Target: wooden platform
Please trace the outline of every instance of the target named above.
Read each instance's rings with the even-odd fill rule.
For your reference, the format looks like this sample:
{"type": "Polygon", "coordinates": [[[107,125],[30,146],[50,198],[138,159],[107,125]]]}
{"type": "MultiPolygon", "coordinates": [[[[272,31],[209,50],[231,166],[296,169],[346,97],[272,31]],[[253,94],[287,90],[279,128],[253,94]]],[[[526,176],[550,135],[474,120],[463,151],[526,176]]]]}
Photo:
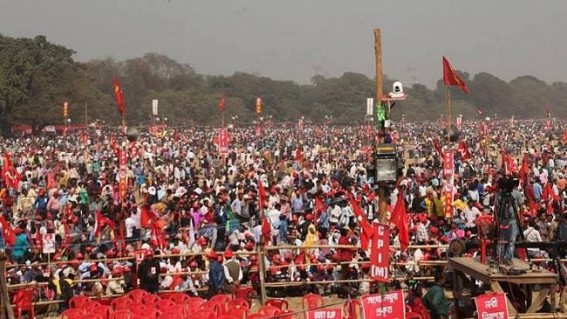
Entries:
{"type": "Polygon", "coordinates": [[[507,275],[490,269],[488,265],[483,264],[471,258],[465,257],[460,257],[456,258],[452,258],[448,261],[451,268],[460,271],[486,283],[489,283],[494,281],[507,282],[518,284],[556,284],[558,281],[558,275],[547,270],[543,269],[535,271],[529,269],[529,264],[519,259],[513,259],[513,267],[516,269],[522,269],[528,271],[524,274],[516,275],[507,275]]]}
{"type": "MultiPolygon", "coordinates": [[[[449,266],[453,271],[453,294],[462,296],[463,287],[473,290],[474,283],[474,279],[481,281],[490,286],[490,291],[498,293],[506,293],[501,284],[511,283],[521,285],[526,294],[526,313],[520,314],[508,298],[507,299],[509,315],[513,316],[520,315],[520,318],[544,318],[543,314],[537,313],[541,308],[545,300],[549,298],[552,309],[556,309],[556,300],[555,296],[556,286],[559,282],[559,278],[557,274],[544,269],[530,270],[529,264],[519,259],[513,259],[513,269],[526,270],[526,273],[515,275],[510,275],[499,272],[497,269],[490,269],[488,265],[483,264],[471,258],[465,257],[457,257],[449,259],[449,266]],[[534,289],[534,285],[538,285],[539,289],[534,289]]],[[[457,297],[456,302],[457,308],[459,304],[457,297]]]]}

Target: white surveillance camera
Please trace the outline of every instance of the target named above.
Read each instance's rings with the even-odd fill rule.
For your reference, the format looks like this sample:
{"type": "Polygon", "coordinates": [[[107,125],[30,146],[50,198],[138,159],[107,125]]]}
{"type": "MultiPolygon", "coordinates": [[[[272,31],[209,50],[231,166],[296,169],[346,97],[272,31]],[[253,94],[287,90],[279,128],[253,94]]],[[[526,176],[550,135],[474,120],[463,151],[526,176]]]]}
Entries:
{"type": "Polygon", "coordinates": [[[404,96],[403,87],[402,83],[398,81],[397,81],[393,83],[392,92],[388,93],[391,98],[400,98],[404,96]]]}

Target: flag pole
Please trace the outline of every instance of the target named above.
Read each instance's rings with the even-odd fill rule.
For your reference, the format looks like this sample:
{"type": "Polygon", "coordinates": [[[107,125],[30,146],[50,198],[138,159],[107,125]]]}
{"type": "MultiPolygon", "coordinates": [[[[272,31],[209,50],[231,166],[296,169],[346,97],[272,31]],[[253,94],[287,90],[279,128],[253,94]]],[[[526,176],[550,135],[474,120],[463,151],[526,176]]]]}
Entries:
{"type": "Polygon", "coordinates": [[[446,101],[446,106],[445,110],[446,116],[446,127],[448,131],[451,125],[451,95],[449,87],[446,87],[446,95],[445,93],[446,101]]]}

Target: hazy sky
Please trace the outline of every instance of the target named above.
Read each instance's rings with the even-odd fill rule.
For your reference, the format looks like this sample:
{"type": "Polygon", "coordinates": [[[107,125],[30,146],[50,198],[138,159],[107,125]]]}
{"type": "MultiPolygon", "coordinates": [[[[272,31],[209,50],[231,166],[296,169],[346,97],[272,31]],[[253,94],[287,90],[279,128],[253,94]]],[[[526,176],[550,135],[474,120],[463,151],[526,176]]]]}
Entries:
{"type": "Polygon", "coordinates": [[[113,57],[117,59],[136,57],[148,52],[159,52],[191,65],[200,73],[229,75],[238,70],[274,78],[308,83],[312,75],[335,76],[351,71],[374,77],[373,27],[382,28],[384,74],[409,84],[415,80],[431,87],[442,75],[441,56],[445,54],[456,68],[471,73],[488,72],[508,81],[520,75],[533,75],[547,82],[567,81],[567,69],[563,60],[567,57],[567,18],[567,1],[489,0],[462,1],[454,0],[407,0],[391,1],[369,0],[41,0],[0,0],[0,33],[14,37],[31,37],[38,34],[46,35],[49,41],[64,45],[77,51],[76,58],[81,61],[96,58],[113,57]]]}

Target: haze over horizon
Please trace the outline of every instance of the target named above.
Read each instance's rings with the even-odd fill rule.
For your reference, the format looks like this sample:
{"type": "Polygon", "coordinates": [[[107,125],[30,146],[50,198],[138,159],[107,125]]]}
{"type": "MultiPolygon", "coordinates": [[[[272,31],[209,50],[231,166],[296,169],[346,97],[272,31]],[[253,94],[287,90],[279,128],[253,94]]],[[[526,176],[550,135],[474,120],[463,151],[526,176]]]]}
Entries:
{"type": "Polygon", "coordinates": [[[195,0],[125,0],[117,1],[59,0],[41,1],[0,0],[0,34],[13,37],[31,37],[44,34],[50,42],[60,44],[77,51],[76,60],[85,62],[91,59],[112,57],[118,60],[139,57],[148,52],[164,54],[180,62],[190,64],[198,73],[230,75],[237,71],[257,74],[279,80],[291,80],[305,84],[317,73],[329,78],[340,76],[345,72],[358,72],[374,78],[374,49],[373,28],[382,28],[384,75],[408,84],[418,82],[433,88],[442,75],[441,56],[446,55],[456,69],[469,73],[471,77],[480,72],[487,72],[506,81],[525,75],[531,75],[549,83],[558,81],[567,82],[567,69],[560,67],[567,52],[567,42],[558,32],[567,29],[567,20],[562,17],[567,10],[567,2],[554,0],[543,3],[524,0],[508,0],[498,1],[480,0],[468,2],[451,0],[388,2],[362,0],[349,2],[337,0],[280,1],[270,0],[207,1],[195,0]]]}

